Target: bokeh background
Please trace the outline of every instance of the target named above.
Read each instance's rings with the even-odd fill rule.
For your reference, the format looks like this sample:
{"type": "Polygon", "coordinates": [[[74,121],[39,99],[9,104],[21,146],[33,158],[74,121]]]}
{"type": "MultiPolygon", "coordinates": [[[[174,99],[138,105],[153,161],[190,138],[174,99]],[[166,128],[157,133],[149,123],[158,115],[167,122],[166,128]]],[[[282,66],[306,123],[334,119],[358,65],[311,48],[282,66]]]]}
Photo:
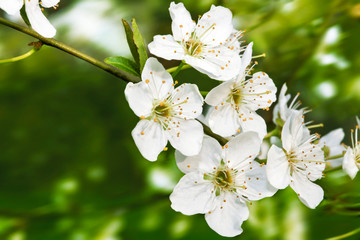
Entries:
{"type": "MultiPolygon", "coordinates": [[[[0,239],[19,240],[65,240],[180,239],[223,239],[208,227],[202,215],[185,216],[172,210],[168,196],[182,175],[176,167],[173,148],[161,154],[157,162],[151,163],[142,158],[130,135],[138,120],[129,107],[123,94],[126,83],[105,72],[60,51],[46,46],[33,56],[20,62],[0,65],[0,239]]],[[[341,126],[346,134],[344,142],[350,144],[350,129],[355,127],[355,115],[360,115],[360,3],[356,0],[196,0],[183,0],[195,19],[209,9],[211,4],[222,5],[231,9],[237,29],[247,29],[244,41],[254,41],[254,55],[266,53],[267,57],[260,59],[258,69],[268,73],[279,88],[286,82],[291,94],[301,93],[300,100],[313,111],[305,116],[316,123],[324,123],[325,127],[316,129],[321,135],[341,126]]],[[[250,208],[250,219],[243,224],[244,233],[234,239],[324,239],[347,233],[360,228],[360,181],[358,177],[353,181],[341,171],[334,171],[318,182],[325,189],[325,201],[315,210],[306,209],[291,189],[279,191],[274,197],[255,202],[250,208]]],[[[147,43],[151,42],[154,35],[171,33],[171,22],[168,10],[170,0],[74,0],[61,2],[58,10],[45,9],[46,14],[59,31],[55,38],[99,59],[120,55],[130,57],[123,30],[121,19],[135,17],[147,43]]],[[[14,57],[30,50],[27,44],[36,40],[0,24],[0,59],[14,57]]],[[[177,81],[197,83],[201,90],[209,90],[219,83],[189,68],[177,76],[177,81]]],[[[272,129],[271,112],[259,111],[269,124],[267,128],[272,129]]],[[[21,23],[21,18],[8,16],[2,11],[0,15],[21,23]]],[[[168,67],[176,66],[177,62],[163,62],[168,67]]],[[[360,239],[359,232],[346,239],[360,239]]]]}

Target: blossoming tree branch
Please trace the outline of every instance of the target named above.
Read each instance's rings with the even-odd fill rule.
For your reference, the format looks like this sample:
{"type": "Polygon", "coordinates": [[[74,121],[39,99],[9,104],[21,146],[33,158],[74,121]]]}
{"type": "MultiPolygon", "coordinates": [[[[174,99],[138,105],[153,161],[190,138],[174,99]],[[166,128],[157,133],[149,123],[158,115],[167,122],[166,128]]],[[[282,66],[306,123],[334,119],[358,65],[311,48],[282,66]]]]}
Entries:
{"type": "Polygon", "coordinates": [[[30,56],[45,45],[59,49],[96,66],[127,82],[125,95],[130,107],[139,119],[132,132],[134,142],[142,156],[149,161],[156,161],[160,153],[167,150],[170,144],[175,150],[175,157],[178,168],[184,174],[170,196],[171,208],[186,215],[204,214],[209,227],[222,236],[232,237],[242,233],[241,224],[249,218],[248,204],[266,197],[271,197],[279,190],[290,186],[304,205],[312,209],[316,208],[324,199],[324,189],[315,181],[324,177],[325,173],[343,169],[353,180],[360,167],[359,118],[356,127],[351,134],[352,146],[341,145],[344,135],[343,129],[336,129],[322,137],[311,132],[313,128],[321,126],[305,122],[305,114],[310,110],[301,107],[298,100],[299,94],[292,99],[287,93],[287,85],[283,85],[277,98],[277,88],[272,80],[266,73],[256,70],[257,63],[252,55],[253,43],[245,45],[241,38],[245,32],[234,29],[232,22],[232,14],[229,9],[219,6],[213,6],[195,21],[182,3],[171,3],[169,10],[172,21],[172,34],[156,35],[151,43],[146,46],[135,20],[130,23],[123,21],[128,44],[134,59],[122,57],[109,57],[103,62],[95,59],[52,38],[56,35],[56,30],[43,14],[43,8],[56,7],[60,0],[0,0],[0,7],[10,15],[20,13],[29,27],[24,27],[0,17],[0,23],[40,40],[31,44],[33,48],[29,53],[10,59],[1,60],[0,63],[7,63],[21,60],[30,56]],[[196,84],[183,83],[179,85],[175,78],[180,71],[191,67],[220,83],[209,92],[201,92],[196,84]],[[277,101],[273,113],[273,122],[277,127],[268,132],[267,124],[261,115],[262,110],[267,110],[277,101]],[[182,61],[178,67],[167,69],[160,63],[159,59],[182,61]],[[147,48],[155,57],[148,57],[147,48]]]}

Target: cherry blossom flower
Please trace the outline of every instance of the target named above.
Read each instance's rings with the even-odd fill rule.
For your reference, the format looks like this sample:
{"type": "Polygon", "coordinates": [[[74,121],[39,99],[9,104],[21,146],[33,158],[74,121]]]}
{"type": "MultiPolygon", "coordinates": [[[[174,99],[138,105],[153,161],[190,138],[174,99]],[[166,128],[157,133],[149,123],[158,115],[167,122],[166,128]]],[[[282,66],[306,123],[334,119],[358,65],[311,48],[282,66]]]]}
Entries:
{"type": "Polygon", "coordinates": [[[317,135],[310,135],[309,131],[303,123],[303,115],[301,111],[297,113],[292,113],[285,123],[281,134],[282,148],[273,145],[268,152],[267,167],[267,176],[270,183],[275,187],[279,189],[284,189],[289,185],[298,195],[300,200],[309,208],[314,208],[322,201],[324,192],[322,188],[312,182],[323,177],[323,171],[325,168],[324,153],[321,149],[321,146],[312,143],[317,137],[317,135]]]}
{"type": "MultiPolygon", "coordinates": [[[[344,137],[344,132],[342,128],[338,128],[338,129],[332,131],[320,138],[318,145],[321,146],[323,151],[325,155],[325,159],[337,156],[343,154],[346,150],[344,146],[341,143],[344,137]]],[[[331,167],[337,167],[342,165],[343,157],[340,157],[335,159],[327,160],[327,162],[329,162],[331,167]]]]}
{"type": "Polygon", "coordinates": [[[192,20],[191,16],[182,3],[176,4],[172,2],[169,9],[172,20],[172,31],[173,35],[158,35],[154,37],[154,41],[149,44],[149,49],[152,54],[168,60],[183,60],[190,65],[199,71],[207,75],[211,78],[219,80],[228,80],[236,76],[236,69],[240,63],[240,58],[239,53],[241,50],[238,39],[241,37],[241,32],[234,30],[232,23],[232,14],[229,9],[219,6],[212,6],[210,10],[200,17],[197,23],[192,20]]]}
{"type": "Polygon", "coordinates": [[[224,82],[210,91],[205,98],[205,102],[213,107],[213,110],[208,115],[208,119],[209,125],[212,131],[224,137],[227,137],[243,131],[254,131],[258,133],[260,138],[263,138],[267,133],[265,120],[254,111],[261,109],[267,109],[276,99],[276,87],[268,75],[263,72],[258,72],[251,76],[250,73],[253,67],[247,68],[251,61],[252,55],[252,43],[250,43],[243,54],[242,60],[242,64],[238,70],[238,76],[232,80],[224,82]]]}
{"type": "Polygon", "coordinates": [[[298,108],[299,108],[301,104],[300,101],[296,101],[298,97],[300,94],[299,93],[294,97],[289,106],[288,105],[288,101],[290,100],[291,96],[290,94],[285,95],[287,91],[287,87],[285,82],[281,89],[279,96],[278,102],[275,106],[273,112],[273,122],[278,125],[283,125],[284,123],[290,116],[293,112],[299,112],[298,108]]]}
{"type": "Polygon", "coordinates": [[[192,84],[183,84],[175,89],[174,88],[173,80],[171,76],[155,58],[149,58],[144,67],[142,74],[142,81],[136,84],[128,83],[125,90],[125,95],[131,108],[137,116],[141,119],[133,131],[132,134],[135,143],[143,156],[150,161],[155,161],[158,155],[165,147],[169,139],[172,146],[187,156],[198,154],[201,147],[203,136],[203,127],[195,118],[199,116],[202,111],[203,99],[196,85],[192,84]]]}
{"type": "Polygon", "coordinates": [[[357,125],[354,132],[354,130],[352,130],[351,138],[352,142],[352,148],[350,147],[349,146],[344,156],[343,165],[342,163],[343,170],[352,178],[350,179],[354,179],[360,167],[360,143],[358,138],[359,128],[360,122],[358,117],[357,120],[357,125]]]}
{"type": "Polygon", "coordinates": [[[0,0],[0,8],[4,10],[6,12],[11,15],[18,13],[22,7],[24,3],[24,0],[0,0]]]}
{"type": "Polygon", "coordinates": [[[36,0],[0,0],[0,8],[4,9],[8,14],[14,14],[18,13],[23,6],[25,1],[25,10],[30,23],[32,28],[36,31],[41,35],[48,38],[52,38],[56,34],[56,30],[47,19],[42,12],[42,7],[47,8],[52,8],[50,7],[56,8],[60,0],[40,0],[42,1],[36,0]]]}
{"type": "Polygon", "coordinates": [[[186,174],[175,187],[170,197],[173,209],[187,215],[191,215],[200,213],[205,215],[205,219],[210,227],[220,235],[230,237],[238,235],[242,233],[241,225],[243,221],[248,220],[249,212],[246,202],[255,201],[267,197],[272,196],[277,190],[268,183],[266,177],[266,166],[253,160],[259,153],[261,141],[256,133],[252,132],[248,132],[240,134],[231,140],[223,147],[213,138],[206,136],[204,137],[202,149],[198,155],[189,157],[183,156],[180,152],[176,151],[175,156],[179,169],[186,174]]]}

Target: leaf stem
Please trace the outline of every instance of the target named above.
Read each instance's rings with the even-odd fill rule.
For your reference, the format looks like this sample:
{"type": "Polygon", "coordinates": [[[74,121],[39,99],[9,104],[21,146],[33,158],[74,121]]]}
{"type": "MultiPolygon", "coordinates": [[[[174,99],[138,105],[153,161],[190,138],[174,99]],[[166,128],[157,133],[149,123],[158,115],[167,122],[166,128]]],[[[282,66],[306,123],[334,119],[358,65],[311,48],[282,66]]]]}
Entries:
{"type": "Polygon", "coordinates": [[[0,17],[0,24],[7,26],[28,35],[38,39],[44,44],[58,49],[72,55],[85,61],[111,74],[117,77],[122,79],[127,82],[133,82],[135,83],[140,81],[139,78],[123,71],[103,62],[98,60],[69,46],[54,39],[44,37],[39,34],[31,29],[17,24],[0,17]]]}
{"type": "Polygon", "coordinates": [[[35,53],[36,51],[37,53],[37,49],[35,47],[31,49],[31,50],[24,54],[19,56],[7,59],[0,60],[0,64],[9,63],[20,61],[29,57],[35,53]]]}
{"type": "Polygon", "coordinates": [[[335,237],[328,238],[325,240],[338,240],[346,238],[354,235],[360,232],[360,228],[358,228],[354,230],[349,232],[335,237]]]}
{"type": "Polygon", "coordinates": [[[326,160],[331,160],[340,158],[344,156],[344,153],[330,157],[326,158],[326,160]]]}
{"type": "Polygon", "coordinates": [[[171,73],[175,72],[181,65],[182,64],[183,64],[181,69],[178,71],[187,69],[191,68],[191,66],[182,62],[182,63],[178,66],[167,69],[168,72],[171,73]]]}
{"type": "Polygon", "coordinates": [[[185,64],[185,63],[186,62],[182,61],[175,71],[171,74],[174,79],[176,75],[180,72],[182,68],[185,64]]]}

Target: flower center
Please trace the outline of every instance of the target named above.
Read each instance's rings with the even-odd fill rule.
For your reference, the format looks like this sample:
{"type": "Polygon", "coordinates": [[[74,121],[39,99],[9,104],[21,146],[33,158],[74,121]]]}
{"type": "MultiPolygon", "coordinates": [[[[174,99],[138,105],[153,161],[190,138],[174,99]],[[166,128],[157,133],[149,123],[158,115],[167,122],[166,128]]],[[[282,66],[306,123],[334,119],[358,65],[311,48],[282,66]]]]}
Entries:
{"type": "Polygon", "coordinates": [[[240,105],[242,103],[243,97],[243,96],[240,90],[238,89],[233,89],[232,92],[231,96],[235,105],[240,105]]]}
{"type": "Polygon", "coordinates": [[[223,189],[227,189],[228,188],[232,185],[233,181],[232,172],[231,174],[230,169],[226,168],[222,170],[218,170],[215,175],[214,182],[217,186],[223,189]]]}
{"type": "Polygon", "coordinates": [[[198,40],[189,39],[189,40],[185,42],[185,48],[187,53],[192,56],[197,56],[201,53],[203,44],[198,40]]]}
{"type": "Polygon", "coordinates": [[[154,110],[155,114],[159,117],[168,117],[172,116],[172,108],[170,103],[168,102],[160,102],[159,104],[155,106],[154,110]]]}

